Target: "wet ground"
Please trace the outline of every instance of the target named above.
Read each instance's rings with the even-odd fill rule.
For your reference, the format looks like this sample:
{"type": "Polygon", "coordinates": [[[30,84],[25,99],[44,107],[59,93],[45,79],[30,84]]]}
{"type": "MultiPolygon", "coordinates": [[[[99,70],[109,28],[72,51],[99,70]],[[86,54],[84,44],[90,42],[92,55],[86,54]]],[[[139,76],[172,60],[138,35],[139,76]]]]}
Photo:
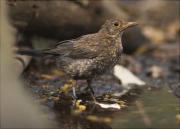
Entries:
{"type": "Polygon", "coordinates": [[[70,129],[81,128],[85,129],[92,128],[102,129],[111,128],[152,128],[179,128],[180,116],[180,107],[179,109],[180,100],[178,97],[180,93],[179,75],[180,71],[179,60],[179,45],[174,43],[175,44],[164,44],[156,47],[144,48],[143,47],[132,56],[123,55],[120,63],[132,71],[133,73],[146,82],[145,86],[130,85],[126,86],[122,85],[120,80],[119,80],[114,76],[112,71],[100,77],[94,79],[92,86],[96,94],[96,99],[99,104],[95,104],[88,88],[86,88],[86,81],[80,80],[76,88],[77,98],[77,103],[73,106],[72,90],[71,83],[72,80],[62,72],[57,70],[53,63],[48,59],[34,58],[27,69],[23,72],[22,77],[26,84],[30,95],[30,99],[34,102],[39,103],[44,106],[45,115],[52,121],[58,121],[53,127],[61,127],[65,129],[70,129]]]}

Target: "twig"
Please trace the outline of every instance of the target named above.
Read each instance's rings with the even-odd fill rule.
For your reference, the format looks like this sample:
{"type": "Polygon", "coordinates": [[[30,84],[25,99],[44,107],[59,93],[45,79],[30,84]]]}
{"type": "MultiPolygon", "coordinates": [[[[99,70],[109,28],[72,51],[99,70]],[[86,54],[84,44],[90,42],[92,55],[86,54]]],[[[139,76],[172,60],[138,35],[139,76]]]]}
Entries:
{"type": "Polygon", "coordinates": [[[29,56],[15,55],[15,68],[19,76],[23,71],[28,65],[32,57],[30,56],[29,56]]]}
{"type": "Polygon", "coordinates": [[[138,108],[139,112],[141,115],[145,124],[148,128],[148,129],[152,129],[152,125],[150,120],[147,114],[146,113],[145,108],[144,110],[143,105],[141,101],[136,101],[136,105],[138,108]]]}

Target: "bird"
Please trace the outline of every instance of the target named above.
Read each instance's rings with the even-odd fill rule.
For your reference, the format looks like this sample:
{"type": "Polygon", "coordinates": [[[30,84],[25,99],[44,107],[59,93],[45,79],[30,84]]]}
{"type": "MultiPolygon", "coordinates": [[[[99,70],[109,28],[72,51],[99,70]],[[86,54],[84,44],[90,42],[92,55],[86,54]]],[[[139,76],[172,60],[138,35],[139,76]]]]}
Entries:
{"type": "Polygon", "coordinates": [[[123,48],[121,38],[122,40],[122,35],[125,29],[131,27],[138,25],[138,23],[136,22],[127,22],[120,19],[114,18],[116,19],[111,19],[106,21],[102,26],[100,30],[97,33],[84,35],[80,37],[75,39],[62,41],[55,45],[54,47],[46,49],[40,50],[32,50],[34,49],[26,50],[18,50],[15,52],[22,55],[39,56],[44,56],[49,55],[53,56],[53,58],[56,64],[57,68],[61,70],[67,74],[68,75],[72,77],[73,81],[72,80],[73,94],[74,98],[78,98],[76,96],[75,88],[78,80],[87,80],[88,87],[90,88],[92,94],[95,95],[95,93],[91,85],[94,78],[103,74],[111,70],[116,64],[121,56],[123,52],[123,48]]]}

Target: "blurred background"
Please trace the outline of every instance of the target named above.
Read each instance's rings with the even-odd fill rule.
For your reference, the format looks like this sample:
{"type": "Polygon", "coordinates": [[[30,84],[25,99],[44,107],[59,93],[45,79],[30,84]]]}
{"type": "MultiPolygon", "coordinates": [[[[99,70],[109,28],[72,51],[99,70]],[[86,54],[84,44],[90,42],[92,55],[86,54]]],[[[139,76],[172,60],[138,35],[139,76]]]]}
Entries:
{"type": "MultiPolygon", "coordinates": [[[[179,63],[179,38],[180,34],[179,17],[179,1],[141,1],[101,0],[97,1],[83,0],[51,1],[47,0],[41,1],[24,1],[9,0],[5,1],[1,1],[1,127],[5,128],[10,128],[15,127],[19,128],[54,127],[74,128],[78,127],[85,128],[91,127],[96,128],[144,128],[148,127],[155,128],[171,127],[178,128],[180,120],[179,107],[180,84],[179,79],[180,68],[179,63]],[[139,26],[131,28],[125,31],[122,38],[124,53],[119,63],[128,69],[147,84],[142,87],[136,85],[124,95],[118,97],[118,101],[125,101],[125,106],[120,110],[108,110],[97,107],[93,108],[85,102],[81,104],[86,106],[87,110],[79,111],[68,108],[70,106],[62,100],[71,101],[71,95],[67,93],[62,95],[63,87],[70,83],[71,79],[67,77],[61,72],[55,69],[54,65],[50,60],[25,56],[21,56],[13,54],[13,50],[22,48],[31,49],[42,49],[51,47],[61,41],[77,38],[83,35],[98,32],[107,19],[118,18],[127,21],[134,21],[139,23],[139,26]]],[[[113,70],[111,72],[99,78],[95,79],[94,87],[97,92],[97,96],[104,96],[109,95],[113,98],[115,91],[119,93],[124,92],[124,86],[113,74],[113,70]]],[[[87,85],[82,81],[80,81],[79,86],[87,85]]],[[[83,95],[79,88],[79,96],[83,95]]]]}

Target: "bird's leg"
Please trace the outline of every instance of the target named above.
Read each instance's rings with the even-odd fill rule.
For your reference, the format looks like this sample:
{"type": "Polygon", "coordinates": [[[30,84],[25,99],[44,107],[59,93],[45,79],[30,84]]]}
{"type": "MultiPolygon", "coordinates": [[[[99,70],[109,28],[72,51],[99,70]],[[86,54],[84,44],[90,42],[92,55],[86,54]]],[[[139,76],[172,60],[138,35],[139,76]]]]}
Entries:
{"type": "Polygon", "coordinates": [[[87,82],[88,86],[90,89],[92,94],[95,95],[95,93],[92,87],[91,88],[92,80],[93,79],[88,79],[87,82]]]}
{"type": "Polygon", "coordinates": [[[73,107],[76,108],[75,104],[76,106],[76,100],[77,96],[76,98],[76,92],[75,88],[77,84],[77,80],[73,79],[72,82],[73,94],[73,107]]]}
{"type": "Polygon", "coordinates": [[[76,98],[76,93],[75,88],[77,84],[77,80],[73,79],[72,83],[73,93],[73,98],[76,99],[77,97],[76,98]]]}
{"type": "Polygon", "coordinates": [[[97,102],[94,96],[95,96],[95,93],[91,85],[92,83],[92,79],[88,79],[87,82],[89,88],[90,88],[92,95],[93,98],[95,102],[96,104],[97,102]]]}

